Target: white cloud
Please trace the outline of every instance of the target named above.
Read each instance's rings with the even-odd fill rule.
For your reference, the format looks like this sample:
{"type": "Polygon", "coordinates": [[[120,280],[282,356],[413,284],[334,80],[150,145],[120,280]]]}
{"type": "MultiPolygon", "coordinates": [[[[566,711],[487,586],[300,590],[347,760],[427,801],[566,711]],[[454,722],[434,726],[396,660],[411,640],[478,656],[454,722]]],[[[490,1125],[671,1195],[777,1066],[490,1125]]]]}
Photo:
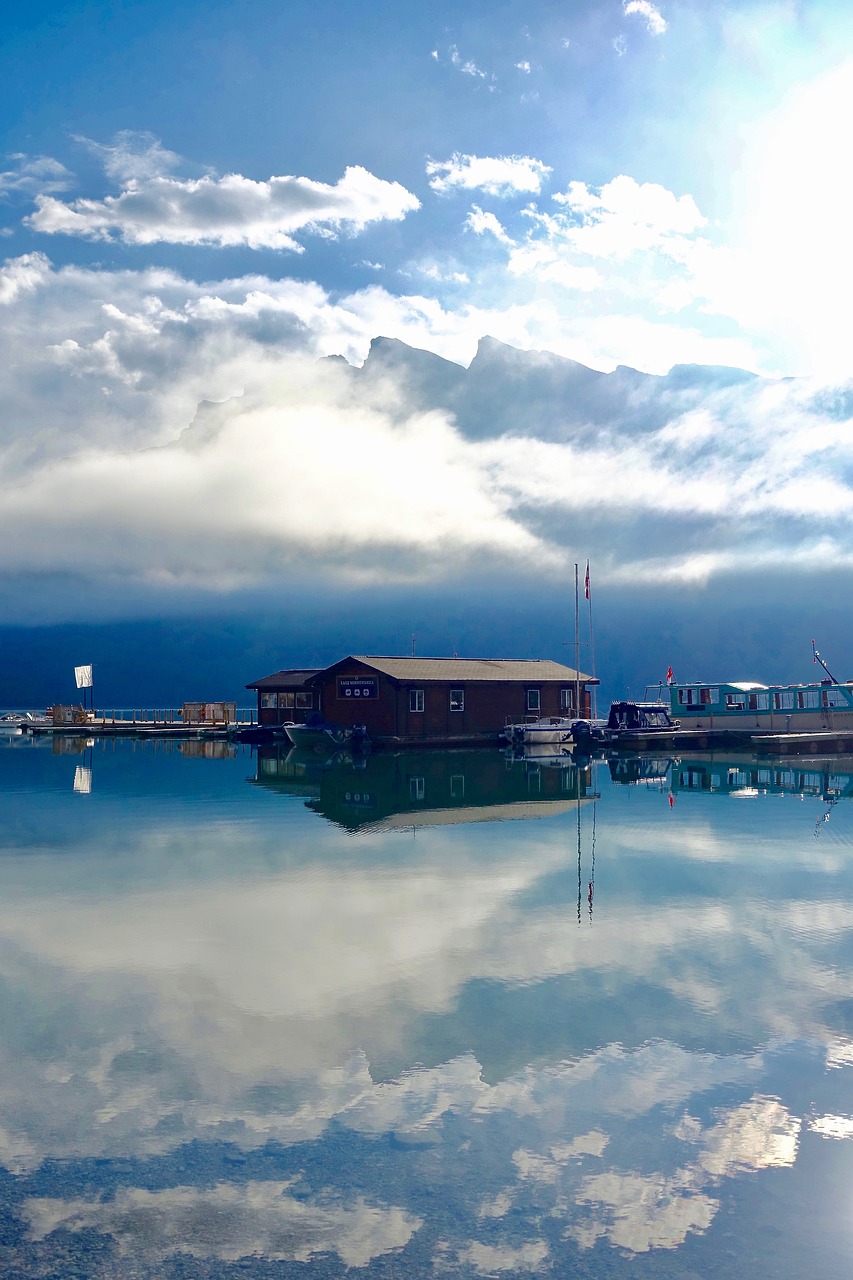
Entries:
{"type": "Polygon", "coordinates": [[[334,186],[300,177],[275,177],[260,183],[236,174],[188,180],[159,175],[130,179],[121,195],[100,200],[82,199],[66,204],[50,196],[37,196],[37,211],[26,220],[33,229],[45,234],[62,234],[103,241],[118,239],[131,244],[146,245],[160,242],[189,245],[244,246],[301,251],[294,235],[299,232],[327,235],[358,232],[374,221],[398,220],[419,207],[419,200],[398,183],[387,182],[354,165],[334,186]]]}
{"type": "Polygon", "coordinates": [[[163,147],[157,136],[145,131],[122,130],[116,135],[112,144],[102,144],[80,135],[75,135],[75,140],[83,144],[100,159],[107,174],[120,184],[151,179],[170,173],[181,164],[181,158],[175,153],[163,147]]]}
{"type": "Polygon", "coordinates": [[[0,199],[13,191],[27,194],[65,191],[73,184],[74,176],[62,163],[48,156],[29,156],[21,154],[13,154],[9,158],[14,166],[6,171],[0,171],[0,199]]]}
{"type": "MultiPolygon", "coordinates": [[[[720,261],[720,252],[700,234],[707,223],[690,194],[678,196],[658,184],[640,182],[622,174],[597,189],[577,180],[570,183],[567,190],[552,197],[557,210],[545,211],[532,202],[521,213],[526,230],[513,236],[493,218],[475,206],[466,225],[479,233],[490,231],[509,249],[507,264],[511,278],[597,294],[597,304],[589,308],[588,325],[605,318],[611,327],[623,327],[630,314],[637,323],[652,323],[664,314],[681,312],[709,295],[708,283],[720,261]]],[[[683,323],[671,333],[677,344],[682,345],[689,330],[683,323]]],[[[679,359],[673,350],[669,364],[679,359]]],[[[608,325],[601,324],[602,336],[608,325]]]]}
{"type": "Polygon", "coordinates": [[[15,259],[7,260],[0,269],[0,305],[11,305],[19,299],[22,294],[35,292],[50,276],[50,261],[41,253],[30,253],[15,259]]]}
{"type": "Polygon", "coordinates": [[[457,47],[454,45],[449,49],[449,54],[452,65],[457,68],[464,74],[479,79],[486,79],[486,72],[481,69],[472,59],[465,59],[460,55],[457,47]]]}
{"type": "Polygon", "coordinates": [[[554,195],[554,202],[565,207],[572,220],[572,226],[564,225],[561,230],[574,247],[594,257],[623,257],[637,251],[654,249],[665,253],[676,261],[683,261],[689,250],[684,242],[707,224],[691,195],[678,196],[656,183],[638,183],[631,177],[620,175],[596,190],[579,181],[570,183],[566,193],[554,195]]]}
{"type": "Polygon", "coordinates": [[[533,157],[526,156],[480,157],[455,152],[448,161],[429,161],[426,166],[431,188],[441,194],[456,190],[482,190],[491,195],[504,197],[517,193],[539,193],[544,180],[551,174],[551,168],[533,157]]]}
{"type": "Polygon", "coordinates": [[[658,36],[664,34],[669,26],[657,7],[649,0],[623,0],[623,12],[627,15],[635,14],[645,19],[647,30],[653,35],[658,36]]]}
{"type": "Polygon", "coordinates": [[[483,210],[475,204],[467,215],[465,224],[468,229],[479,235],[489,234],[493,236],[500,242],[507,245],[512,245],[512,241],[497,217],[493,212],[483,210]]]}

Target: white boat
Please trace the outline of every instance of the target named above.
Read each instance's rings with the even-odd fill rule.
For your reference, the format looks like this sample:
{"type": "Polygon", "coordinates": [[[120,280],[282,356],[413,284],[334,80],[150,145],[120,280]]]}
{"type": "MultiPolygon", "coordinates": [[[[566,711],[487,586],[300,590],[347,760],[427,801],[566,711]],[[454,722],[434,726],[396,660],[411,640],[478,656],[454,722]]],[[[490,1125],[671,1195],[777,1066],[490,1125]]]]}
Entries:
{"type": "Polygon", "coordinates": [[[282,726],[284,733],[293,745],[303,751],[327,754],[332,751],[347,746],[354,750],[369,750],[369,738],[363,725],[347,728],[317,719],[303,724],[286,724],[282,726]]]}
{"type": "Polygon", "coordinates": [[[507,725],[502,733],[510,746],[546,746],[551,747],[570,746],[573,741],[572,727],[577,717],[553,716],[526,722],[507,725]]]}

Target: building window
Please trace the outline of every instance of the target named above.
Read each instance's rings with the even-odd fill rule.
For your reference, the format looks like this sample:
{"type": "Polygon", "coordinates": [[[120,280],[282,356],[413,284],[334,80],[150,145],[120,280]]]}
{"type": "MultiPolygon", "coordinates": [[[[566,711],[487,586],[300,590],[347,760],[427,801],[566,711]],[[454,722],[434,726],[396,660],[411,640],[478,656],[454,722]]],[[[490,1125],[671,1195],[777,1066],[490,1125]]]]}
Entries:
{"type": "Polygon", "coordinates": [[[573,714],[575,709],[574,704],[574,688],[561,688],[561,711],[568,713],[573,714]]]}
{"type": "Polygon", "coordinates": [[[295,707],[298,709],[311,709],[313,706],[313,692],[303,692],[295,694],[295,707]]]}
{"type": "Polygon", "coordinates": [[[409,778],[409,788],[410,800],[415,801],[423,801],[425,797],[425,777],[414,776],[409,778]]]}
{"type": "Polygon", "coordinates": [[[804,690],[797,693],[797,704],[800,709],[816,709],[819,705],[819,690],[804,690]]]}
{"type": "Polygon", "coordinates": [[[277,697],[276,693],[261,693],[260,703],[261,709],[270,709],[276,707],[277,697]]]}
{"type": "Polygon", "coordinates": [[[464,711],[464,689],[459,688],[450,690],[450,711],[464,711]]]}
{"type": "Polygon", "coordinates": [[[719,688],[700,688],[700,705],[709,705],[716,704],[719,700],[719,688]]]}
{"type": "Polygon", "coordinates": [[[682,706],[689,706],[693,705],[693,689],[689,688],[678,688],[678,703],[682,706]]]}
{"type": "Polygon", "coordinates": [[[461,774],[457,774],[450,777],[450,794],[451,798],[463,798],[465,793],[465,777],[461,774]]]}
{"type": "Polygon", "coordinates": [[[727,693],[725,696],[725,705],[727,710],[745,710],[746,701],[743,693],[727,693]]]}
{"type": "Polygon", "coordinates": [[[540,690],[537,688],[531,688],[527,690],[527,710],[530,712],[539,712],[540,708],[540,690]]]}
{"type": "Polygon", "coordinates": [[[769,707],[769,695],[766,693],[748,693],[748,709],[751,711],[767,711],[769,707]]]}
{"type": "Polygon", "coordinates": [[[409,708],[410,712],[424,712],[424,690],[413,688],[409,690],[409,708]]]}
{"type": "Polygon", "coordinates": [[[294,692],[284,692],[278,694],[278,705],[279,709],[292,709],[294,706],[294,692]]]}
{"type": "Polygon", "coordinates": [[[781,691],[774,693],[774,709],[787,711],[794,709],[794,691],[781,691]]]}

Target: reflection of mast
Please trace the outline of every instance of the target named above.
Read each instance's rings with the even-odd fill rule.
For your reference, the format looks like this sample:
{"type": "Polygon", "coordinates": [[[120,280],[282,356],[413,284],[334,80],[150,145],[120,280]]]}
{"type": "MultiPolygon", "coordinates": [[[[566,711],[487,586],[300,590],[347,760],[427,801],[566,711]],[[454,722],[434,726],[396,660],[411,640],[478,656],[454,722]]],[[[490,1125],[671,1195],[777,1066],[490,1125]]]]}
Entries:
{"type": "Polygon", "coordinates": [[[591,853],[591,877],[588,887],[588,907],[590,923],[592,923],[595,874],[595,854],[596,832],[596,800],[594,797],[593,802],[593,823],[591,853]]]}
{"type": "Polygon", "coordinates": [[[577,914],[578,924],[581,924],[582,876],[581,831],[580,786],[580,771],[576,769],[576,811],[577,833],[577,869],[578,881],[577,914]]]}

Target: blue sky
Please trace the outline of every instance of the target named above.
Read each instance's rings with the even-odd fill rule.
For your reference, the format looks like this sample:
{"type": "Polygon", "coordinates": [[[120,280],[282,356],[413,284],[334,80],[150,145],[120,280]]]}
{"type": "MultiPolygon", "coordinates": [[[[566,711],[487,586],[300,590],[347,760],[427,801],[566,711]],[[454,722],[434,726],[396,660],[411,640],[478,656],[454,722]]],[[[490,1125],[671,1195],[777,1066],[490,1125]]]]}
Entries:
{"type": "Polygon", "coordinates": [[[508,581],[558,573],[591,553],[599,582],[717,582],[746,568],[730,551],[733,490],[760,527],[758,566],[853,564],[849,492],[849,121],[853,104],[853,13],[844,4],[599,0],[576,4],[152,4],[20,6],[7,21],[0,61],[0,341],[8,354],[0,402],[0,618],[27,625],[242,608],[255,592],[281,599],[310,581],[313,591],[456,587],[506,559],[508,581]],[[678,416],[661,406],[649,459],[670,459],[659,502],[671,514],[670,552],[632,556],[644,511],[626,536],[617,476],[642,466],[642,448],[597,434],[593,453],[467,440],[452,416],[413,405],[405,379],[362,401],[318,358],[339,353],[358,366],[380,333],[467,366],[484,334],[524,351],[549,351],[607,372],[622,364],[659,376],[676,364],[734,365],[765,376],[758,392],[720,394],[678,416]],[[215,423],[186,435],[200,402],[220,402],[215,423]],[[596,545],[581,547],[575,529],[596,508],[596,545]],[[707,518],[703,533],[678,544],[697,508],[707,518]],[[551,511],[551,533],[529,514],[538,507],[551,511]]]}

